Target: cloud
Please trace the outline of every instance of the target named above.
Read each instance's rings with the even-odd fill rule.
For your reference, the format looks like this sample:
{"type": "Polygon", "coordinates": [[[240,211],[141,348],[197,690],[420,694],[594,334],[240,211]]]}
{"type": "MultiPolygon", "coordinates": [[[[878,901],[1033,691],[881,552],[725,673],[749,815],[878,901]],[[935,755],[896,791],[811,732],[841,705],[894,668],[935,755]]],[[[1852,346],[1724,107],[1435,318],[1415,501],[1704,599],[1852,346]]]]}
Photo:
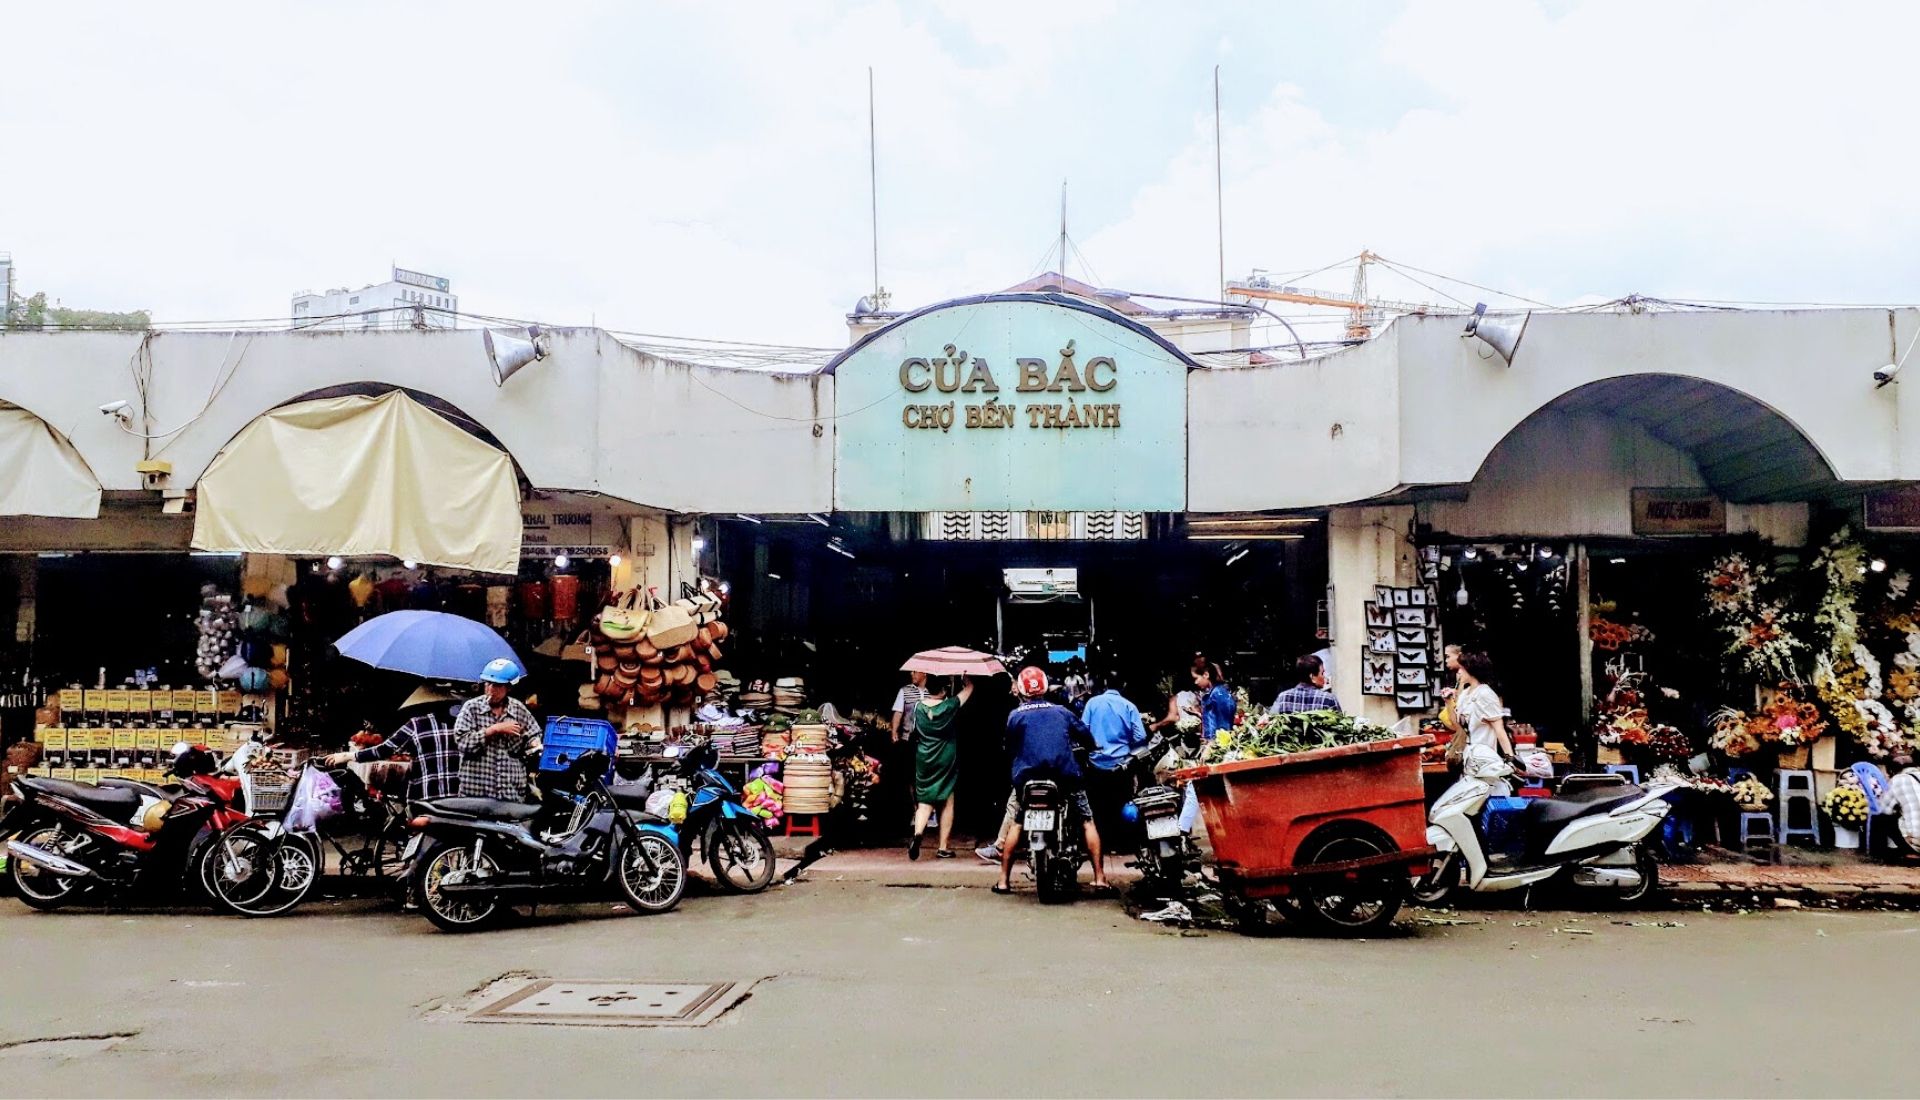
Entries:
{"type": "MultiPolygon", "coordinates": [[[[1027,277],[1057,231],[1059,183],[1069,180],[1074,238],[1107,284],[1204,296],[1215,279],[1211,66],[1224,59],[1227,270],[1306,268],[1370,247],[1393,258],[1553,301],[1637,291],[1675,296],[1878,300],[1908,296],[1920,275],[1920,214],[1903,192],[1920,159],[1908,137],[1904,46],[1920,28],[1920,7],[1557,2],[1413,3],[1402,9],[1244,5],[1167,14],[1142,5],[870,1],[845,5],[565,4],[537,10],[502,2],[391,5],[349,1],[328,6],[240,3],[162,9],[46,4],[11,13],[8,87],[0,96],[0,200],[5,234],[26,285],[88,307],[155,309],[163,319],[281,316],[295,289],[377,281],[388,262],[448,274],[469,309],[660,332],[827,345],[843,340],[842,314],[870,287],[866,69],[877,84],[882,278],[903,306],[1001,287],[1027,277]]],[[[1435,295],[1382,275],[1376,290],[1399,297],[1435,295]]]]}

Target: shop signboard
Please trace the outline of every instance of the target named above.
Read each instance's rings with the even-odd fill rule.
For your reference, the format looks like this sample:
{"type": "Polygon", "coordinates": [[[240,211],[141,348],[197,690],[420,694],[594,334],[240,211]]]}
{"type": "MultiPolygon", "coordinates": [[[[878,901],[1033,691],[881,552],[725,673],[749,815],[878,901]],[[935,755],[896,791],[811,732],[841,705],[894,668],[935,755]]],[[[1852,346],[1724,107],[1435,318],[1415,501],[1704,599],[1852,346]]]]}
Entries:
{"type": "Polygon", "coordinates": [[[1046,295],[1000,295],[949,303],[902,319],[863,340],[835,361],[835,507],[846,511],[1108,511],[1169,512],[1185,510],[1188,358],[1145,328],[1091,305],[1046,295]]]}
{"type": "Polygon", "coordinates": [[[1865,525],[1871,531],[1920,531],[1920,486],[1908,485],[1899,487],[1867,491],[1864,501],[1865,525]]]}
{"type": "Polygon", "coordinates": [[[1634,534],[1644,536],[1703,535],[1723,534],[1727,531],[1726,502],[1709,491],[1698,488],[1633,488],[1631,492],[1632,525],[1634,534]]]}

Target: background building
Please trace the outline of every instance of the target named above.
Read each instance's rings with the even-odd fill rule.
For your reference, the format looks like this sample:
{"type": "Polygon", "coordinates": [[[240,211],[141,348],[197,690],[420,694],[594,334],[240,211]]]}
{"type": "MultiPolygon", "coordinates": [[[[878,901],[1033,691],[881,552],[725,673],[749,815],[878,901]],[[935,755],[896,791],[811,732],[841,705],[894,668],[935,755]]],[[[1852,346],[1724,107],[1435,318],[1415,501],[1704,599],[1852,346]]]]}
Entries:
{"type": "Polygon", "coordinates": [[[449,279],[394,267],[390,281],[353,290],[338,288],[319,293],[301,292],[292,299],[292,318],[297,327],[330,330],[353,330],[456,327],[459,298],[451,292],[449,279]]]}

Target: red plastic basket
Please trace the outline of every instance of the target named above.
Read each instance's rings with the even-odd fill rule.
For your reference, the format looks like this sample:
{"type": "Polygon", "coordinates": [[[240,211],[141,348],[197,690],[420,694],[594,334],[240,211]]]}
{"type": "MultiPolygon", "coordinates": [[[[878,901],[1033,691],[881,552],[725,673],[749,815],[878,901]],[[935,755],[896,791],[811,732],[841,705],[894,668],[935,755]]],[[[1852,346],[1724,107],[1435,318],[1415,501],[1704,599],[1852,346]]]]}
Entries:
{"type": "Polygon", "coordinates": [[[1287,880],[1301,873],[1295,862],[1302,843],[1325,825],[1372,827],[1412,860],[1427,854],[1423,780],[1420,768],[1420,751],[1430,740],[1425,734],[1394,739],[1188,769],[1178,774],[1194,783],[1221,877],[1248,885],[1287,880]]]}

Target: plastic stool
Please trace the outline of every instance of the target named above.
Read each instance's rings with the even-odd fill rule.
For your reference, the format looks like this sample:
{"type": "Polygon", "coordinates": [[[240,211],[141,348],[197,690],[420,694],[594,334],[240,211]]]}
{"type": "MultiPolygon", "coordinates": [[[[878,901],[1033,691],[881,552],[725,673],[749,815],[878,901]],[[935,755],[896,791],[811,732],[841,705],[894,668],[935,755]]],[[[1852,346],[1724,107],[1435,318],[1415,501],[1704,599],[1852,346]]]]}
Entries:
{"type": "Polygon", "coordinates": [[[1641,783],[1640,771],[1638,765],[1624,764],[1610,764],[1605,766],[1605,770],[1609,773],[1619,774],[1629,777],[1629,782],[1637,786],[1641,783]]]}
{"type": "Polygon", "coordinates": [[[1740,846],[1742,851],[1749,851],[1755,841],[1763,842],[1769,850],[1770,856],[1777,854],[1775,848],[1776,842],[1774,821],[1770,814],[1765,812],[1742,812],[1740,816],[1740,846]]]}
{"type": "Polygon", "coordinates": [[[820,819],[822,815],[790,813],[786,815],[784,836],[791,837],[802,836],[818,838],[822,835],[820,819]],[[801,825],[796,822],[801,818],[806,818],[806,824],[801,825]]]}
{"type": "Polygon", "coordinates": [[[1820,843],[1817,805],[1813,772],[1809,770],[1783,770],[1777,772],[1778,794],[1778,843],[1783,847],[1796,837],[1810,838],[1816,846],[1820,843]],[[1807,823],[1804,827],[1791,825],[1794,815],[1793,810],[1796,804],[1805,807],[1807,823]]]}

